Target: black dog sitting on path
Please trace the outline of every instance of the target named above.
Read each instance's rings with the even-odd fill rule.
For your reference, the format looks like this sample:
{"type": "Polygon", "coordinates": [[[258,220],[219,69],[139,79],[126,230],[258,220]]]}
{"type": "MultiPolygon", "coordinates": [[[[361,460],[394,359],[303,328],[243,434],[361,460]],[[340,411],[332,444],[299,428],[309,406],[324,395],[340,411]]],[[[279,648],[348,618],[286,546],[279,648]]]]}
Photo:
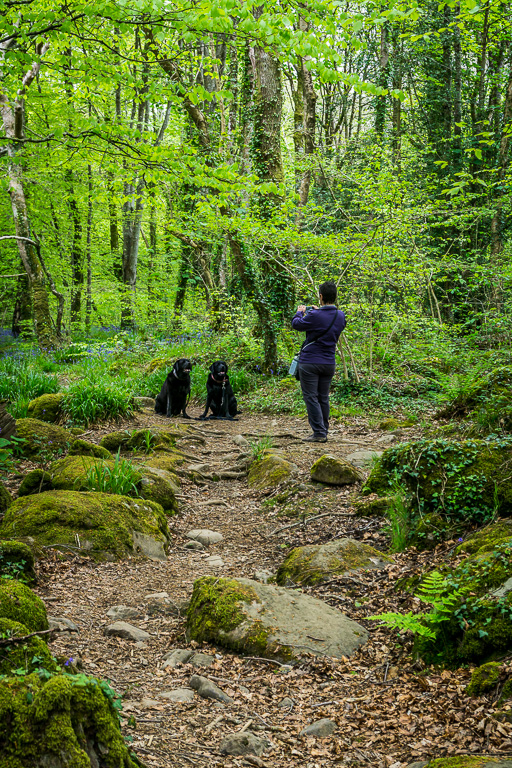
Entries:
{"type": "Polygon", "coordinates": [[[207,418],[213,419],[233,419],[239,413],[235,396],[227,374],[228,366],[224,361],[216,361],[210,367],[210,372],[208,376],[206,384],[207,392],[207,399],[204,413],[199,417],[202,421],[207,418]],[[211,408],[212,414],[208,418],[207,413],[211,408]]]}
{"type": "Polygon", "coordinates": [[[191,387],[190,375],[192,367],[191,360],[181,358],[177,360],[173,367],[172,371],[168,374],[156,399],[155,406],[155,413],[169,417],[178,416],[181,412],[183,417],[188,419],[192,418],[186,413],[186,409],[190,395],[191,387]]]}

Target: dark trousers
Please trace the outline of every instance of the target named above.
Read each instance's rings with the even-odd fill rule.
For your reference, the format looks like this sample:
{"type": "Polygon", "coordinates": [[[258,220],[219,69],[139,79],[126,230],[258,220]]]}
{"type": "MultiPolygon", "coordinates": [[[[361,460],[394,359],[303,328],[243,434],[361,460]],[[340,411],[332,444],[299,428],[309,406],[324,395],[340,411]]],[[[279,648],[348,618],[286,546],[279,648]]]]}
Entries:
{"type": "Polygon", "coordinates": [[[329,426],[329,394],[330,386],[335,370],[335,364],[327,364],[299,363],[300,382],[303,398],[306,405],[308,420],[313,432],[316,437],[326,437],[329,426]]]}

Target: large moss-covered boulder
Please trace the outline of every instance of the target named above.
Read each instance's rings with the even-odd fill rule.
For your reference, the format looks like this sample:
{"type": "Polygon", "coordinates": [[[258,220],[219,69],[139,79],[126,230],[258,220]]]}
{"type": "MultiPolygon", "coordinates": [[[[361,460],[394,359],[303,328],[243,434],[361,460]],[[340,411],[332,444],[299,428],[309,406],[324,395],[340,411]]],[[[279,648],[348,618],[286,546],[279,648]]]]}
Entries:
{"type": "Polygon", "coordinates": [[[142,764],[131,755],[120,730],[118,717],[106,683],[83,675],[56,675],[44,680],[35,673],[24,677],[8,677],[0,680],[0,721],[4,726],[0,731],[0,768],[139,768],[142,764]]]}
{"type": "Polygon", "coordinates": [[[499,545],[508,543],[512,544],[512,519],[500,519],[470,534],[457,548],[457,552],[461,553],[476,554],[481,554],[492,551],[499,545]]]}
{"type": "Polygon", "coordinates": [[[73,437],[69,431],[61,427],[31,418],[23,418],[16,421],[17,433],[17,437],[24,442],[19,443],[19,449],[24,456],[31,457],[39,455],[57,455],[66,452],[73,439],[73,437]]]}
{"type": "Polygon", "coordinates": [[[69,455],[90,456],[102,459],[107,459],[112,458],[112,453],[102,446],[90,442],[82,439],[75,439],[71,444],[69,451],[69,455]]]}
{"type": "Polygon", "coordinates": [[[16,670],[22,670],[27,674],[39,668],[52,672],[57,670],[58,664],[51,654],[46,643],[41,636],[34,636],[22,642],[17,642],[16,638],[26,637],[31,633],[27,626],[16,621],[0,617],[0,638],[7,641],[13,639],[11,643],[7,642],[0,645],[0,675],[10,675],[16,670]]]}
{"type": "Polygon", "coordinates": [[[311,480],[330,485],[341,485],[352,484],[362,480],[364,476],[360,469],[343,459],[328,454],[324,454],[312,465],[311,472],[311,480]]]}
{"type": "Polygon", "coordinates": [[[103,436],[100,442],[100,446],[112,453],[114,453],[123,448],[130,436],[129,431],[116,431],[103,436]]]}
{"type": "Polygon", "coordinates": [[[24,624],[31,632],[40,631],[48,629],[48,624],[45,606],[41,599],[26,585],[16,580],[0,580],[0,617],[9,619],[24,624]]]}
{"type": "Polygon", "coordinates": [[[60,419],[62,412],[62,402],[64,398],[64,393],[58,393],[56,394],[44,394],[29,402],[27,410],[28,416],[31,418],[50,423],[56,423],[60,419]]]}
{"type": "Polygon", "coordinates": [[[0,538],[16,537],[24,541],[27,537],[37,547],[53,547],[93,556],[97,559],[112,559],[138,554],[139,548],[144,555],[144,537],[158,543],[163,553],[170,538],[166,517],[161,506],[151,501],[110,494],[60,490],[47,492],[18,499],[12,504],[0,526],[0,538]]]}
{"type": "Polygon", "coordinates": [[[29,546],[25,543],[13,540],[0,540],[0,577],[12,579],[18,579],[27,583],[33,583],[36,579],[34,565],[34,556],[29,546]]]}
{"type": "Polygon", "coordinates": [[[253,461],[249,469],[248,478],[248,482],[249,486],[259,490],[265,490],[273,488],[290,478],[293,472],[297,469],[295,465],[280,455],[266,451],[260,459],[253,461]]]}
{"type": "Polygon", "coordinates": [[[161,505],[166,512],[175,514],[178,510],[178,505],[176,496],[179,492],[179,487],[176,481],[176,476],[165,470],[156,467],[144,466],[139,468],[142,476],[139,486],[139,493],[142,498],[148,499],[161,505]]]}
{"type": "Polygon", "coordinates": [[[0,513],[5,511],[9,507],[12,502],[12,498],[9,492],[0,481],[0,513]]]}
{"type": "Polygon", "coordinates": [[[368,639],[368,634],[365,629],[322,601],[296,591],[245,579],[230,579],[203,577],[195,582],[191,601],[187,613],[187,631],[190,638],[199,641],[209,641],[236,651],[254,655],[288,660],[301,658],[305,654],[336,657],[349,656],[368,639]]]}
{"type": "MultiPolygon", "coordinates": [[[[52,463],[49,469],[53,488],[57,490],[87,490],[89,487],[88,474],[94,479],[96,474],[109,476],[115,474],[115,461],[113,457],[102,459],[90,456],[69,455],[52,463]]],[[[133,488],[133,496],[143,476],[133,466],[133,473],[130,477],[130,484],[133,488]]]]}
{"type": "Polygon", "coordinates": [[[350,538],[342,538],[325,544],[304,546],[293,549],[279,568],[276,575],[276,583],[283,586],[290,586],[296,584],[304,586],[311,586],[331,579],[335,576],[352,573],[361,570],[383,569],[387,563],[392,562],[392,558],[382,553],[370,546],[350,538]]]}
{"type": "Polygon", "coordinates": [[[446,518],[480,523],[497,511],[503,516],[512,516],[512,480],[509,469],[512,458],[512,446],[491,440],[475,440],[455,441],[444,439],[424,440],[398,445],[385,451],[373,469],[363,489],[363,493],[376,493],[382,496],[389,494],[398,482],[409,491],[414,514],[438,513],[446,518]]]}

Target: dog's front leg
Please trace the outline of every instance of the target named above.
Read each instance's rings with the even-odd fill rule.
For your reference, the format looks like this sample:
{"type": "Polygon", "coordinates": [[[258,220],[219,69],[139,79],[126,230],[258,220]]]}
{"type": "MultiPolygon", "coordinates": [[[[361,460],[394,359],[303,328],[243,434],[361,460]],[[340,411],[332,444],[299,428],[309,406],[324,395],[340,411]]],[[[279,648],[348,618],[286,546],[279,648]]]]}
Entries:
{"type": "Polygon", "coordinates": [[[168,393],[167,400],[167,404],[166,415],[169,419],[171,416],[171,399],[168,393]]]}
{"type": "Polygon", "coordinates": [[[204,412],[199,417],[200,420],[205,420],[207,416],[208,411],[210,408],[211,400],[211,396],[208,392],[207,397],[207,399],[204,412]]]}

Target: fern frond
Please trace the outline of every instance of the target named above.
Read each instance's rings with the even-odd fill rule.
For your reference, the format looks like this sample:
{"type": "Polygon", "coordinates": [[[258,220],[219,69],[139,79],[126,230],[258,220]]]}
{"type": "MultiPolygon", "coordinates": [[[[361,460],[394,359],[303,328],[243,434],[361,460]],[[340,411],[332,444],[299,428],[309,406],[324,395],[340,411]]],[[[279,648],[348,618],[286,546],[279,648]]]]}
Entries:
{"type": "Polygon", "coordinates": [[[390,612],[366,617],[371,620],[379,620],[389,627],[401,631],[407,631],[427,637],[434,638],[436,634],[422,622],[422,617],[411,613],[411,612],[403,614],[390,612]]]}

